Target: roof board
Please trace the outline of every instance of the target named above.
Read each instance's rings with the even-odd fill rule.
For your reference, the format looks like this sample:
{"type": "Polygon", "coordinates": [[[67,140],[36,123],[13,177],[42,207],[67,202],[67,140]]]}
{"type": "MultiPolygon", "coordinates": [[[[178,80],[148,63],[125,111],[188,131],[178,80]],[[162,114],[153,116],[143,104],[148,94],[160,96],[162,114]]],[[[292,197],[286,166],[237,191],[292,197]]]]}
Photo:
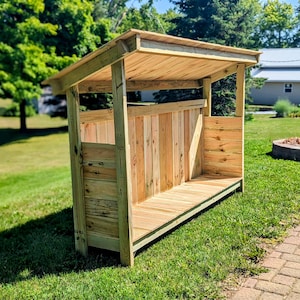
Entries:
{"type": "Polygon", "coordinates": [[[198,81],[206,77],[210,77],[215,81],[228,75],[235,73],[237,64],[242,63],[248,66],[255,65],[258,61],[260,52],[214,44],[172,36],[137,30],[132,29],[116,38],[55,75],[44,81],[43,84],[51,84],[55,94],[65,93],[68,88],[77,84],[84,86],[87,91],[93,92],[98,83],[104,92],[111,88],[111,65],[123,58],[125,63],[126,81],[133,91],[137,86],[141,90],[156,86],[161,88],[161,83],[176,82],[179,84],[165,84],[170,88],[181,88],[185,86],[195,85],[198,81]],[[190,81],[190,84],[181,84],[190,81]]]}

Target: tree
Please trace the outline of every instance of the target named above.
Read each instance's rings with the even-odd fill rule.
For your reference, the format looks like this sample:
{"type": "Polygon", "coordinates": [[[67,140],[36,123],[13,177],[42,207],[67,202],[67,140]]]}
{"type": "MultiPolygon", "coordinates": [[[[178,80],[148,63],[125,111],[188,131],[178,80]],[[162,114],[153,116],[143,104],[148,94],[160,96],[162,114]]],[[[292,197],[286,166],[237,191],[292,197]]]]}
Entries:
{"type": "Polygon", "coordinates": [[[180,36],[188,37],[194,39],[200,39],[204,41],[233,46],[252,48],[255,47],[253,36],[253,31],[257,23],[257,15],[260,11],[261,7],[258,0],[214,0],[210,1],[204,0],[173,0],[173,2],[178,8],[180,15],[176,18],[172,20],[176,26],[176,28],[170,32],[180,36]]]}
{"type": "MultiPolygon", "coordinates": [[[[258,0],[214,0],[210,1],[204,0],[173,0],[173,2],[178,8],[180,15],[172,20],[176,28],[170,32],[180,36],[188,37],[194,39],[199,39],[203,41],[238,47],[254,48],[257,46],[254,34],[253,34],[258,22],[257,16],[261,10],[261,6],[258,0]]],[[[235,82],[234,76],[222,80],[213,84],[212,89],[212,100],[213,104],[212,115],[223,115],[232,112],[226,111],[224,103],[229,107],[234,108],[235,95],[235,82]]]]}
{"type": "Polygon", "coordinates": [[[95,9],[93,3],[95,1],[83,0],[75,0],[71,1],[67,0],[44,0],[45,8],[43,12],[40,16],[40,20],[45,23],[55,24],[57,26],[56,35],[49,37],[43,42],[46,47],[55,47],[56,54],[60,56],[70,56],[75,55],[80,57],[92,51],[112,38],[109,30],[110,22],[106,19],[95,19],[93,16],[95,9]]]}
{"type": "Polygon", "coordinates": [[[259,37],[261,47],[270,48],[283,48],[290,47],[293,43],[294,34],[297,23],[297,19],[295,16],[292,4],[282,3],[278,0],[268,0],[264,6],[261,14],[260,21],[257,34],[259,37]]]}
{"type": "MultiPolygon", "coordinates": [[[[50,48],[47,53],[42,43],[45,38],[56,34],[57,26],[47,23],[41,23],[38,17],[40,13],[44,10],[44,5],[42,0],[33,0],[29,1],[23,0],[15,0],[11,1],[0,1],[0,29],[1,33],[0,38],[0,96],[7,98],[11,98],[20,105],[20,130],[26,131],[26,122],[25,107],[27,103],[40,95],[40,89],[39,84],[43,79],[51,74],[55,71],[54,64],[58,61],[50,48]]],[[[69,63],[69,59],[66,59],[67,63],[69,63]]],[[[66,64],[59,60],[61,64],[66,64]]]]}
{"type": "Polygon", "coordinates": [[[293,41],[292,46],[295,47],[300,47],[300,3],[298,0],[298,6],[295,10],[295,16],[296,20],[295,33],[293,37],[293,41]]]}
{"type": "Polygon", "coordinates": [[[85,0],[76,0],[72,1],[64,0],[0,0],[0,97],[11,98],[20,105],[20,127],[22,131],[26,130],[26,123],[25,106],[31,103],[32,99],[39,97],[41,92],[40,84],[44,79],[73,62],[83,55],[95,49],[103,43],[107,42],[112,37],[109,31],[110,22],[106,19],[94,21],[92,16],[93,8],[91,1],[85,0]]]}
{"type": "Polygon", "coordinates": [[[126,16],[127,12],[126,4],[129,0],[93,0],[94,4],[93,17],[96,22],[105,19],[110,20],[110,31],[113,33],[117,32],[117,30],[124,17],[126,16]]]}
{"type": "Polygon", "coordinates": [[[165,22],[161,16],[153,6],[148,3],[142,5],[139,9],[134,8],[130,8],[120,23],[118,30],[121,33],[126,31],[132,28],[156,32],[165,33],[165,22]]]}

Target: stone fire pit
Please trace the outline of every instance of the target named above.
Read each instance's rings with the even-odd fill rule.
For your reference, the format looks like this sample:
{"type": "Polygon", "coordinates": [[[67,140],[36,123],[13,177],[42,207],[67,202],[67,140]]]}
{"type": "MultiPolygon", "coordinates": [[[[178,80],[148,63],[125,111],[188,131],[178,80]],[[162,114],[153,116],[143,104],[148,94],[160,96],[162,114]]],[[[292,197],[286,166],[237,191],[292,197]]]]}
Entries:
{"type": "Polygon", "coordinates": [[[273,157],[291,160],[300,161],[300,140],[299,136],[294,138],[283,139],[279,140],[273,141],[272,153],[273,157]]]}

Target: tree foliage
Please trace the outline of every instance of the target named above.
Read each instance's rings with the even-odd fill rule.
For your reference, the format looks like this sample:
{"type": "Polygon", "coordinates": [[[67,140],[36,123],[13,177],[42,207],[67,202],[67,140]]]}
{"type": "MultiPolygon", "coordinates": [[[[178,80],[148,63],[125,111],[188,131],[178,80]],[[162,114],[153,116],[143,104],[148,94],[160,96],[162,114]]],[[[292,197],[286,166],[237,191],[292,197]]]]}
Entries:
{"type": "MultiPolygon", "coordinates": [[[[277,0],[268,0],[266,4],[262,6],[258,0],[171,0],[175,5],[176,10],[170,10],[160,15],[154,7],[154,0],[136,0],[140,8],[128,7],[133,1],[126,0],[0,0],[0,97],[9,98],[20,104],[21,120],[21,128],[26,129],[25,114],[25,105],[35,98],[39,97],[41,91],[40,84],[42,80],[100,46],[113,38],[117,35],[131,28],[173,34],[184,37],[233,46],[251,48],[300,46],[300,36],[298,28],[300,23],[300,5],[295,18],[292,6],[277,0]]],[[[231,82],[231,94],[229,93],[230,81],[227,79],[221,83],[214,84],[213,94],[215,107],[220,107],[219,111],[223,114],[221,107],[214,99],[219,99],[220,103],[226,98],[233,100],[234,86],[231,82]]],[[[259,84],[247,77],[247,92],[251,84],[259,84]]],[[[178,98],[182,97],[182,93],[178,92],[178,98]]],[[[162,99],[166,96],[164,92],[162,99]]]]}
{"type": "MultiPolygon", "coordinates": [[[[256,45],[256,40],[254,34],[258,21],[257,16],[261,10],[261,6],[258,0],[214,0],[210,1],[204,0],[174,0],[173,2],[178,8],[180,15],[173,20],[176,27],[170,32],[176,35],[182,36],[209,42],[238,47],[254,48],[256,45]]],[[[212,115],[226,115],[232,113],[235,107],[235,77],[231,76],[217,82],[212,85],[212,115]]]]}
{"type": "Polygon", "coordinates": [[[161,16],[157,12],[155,8],[147,4],[143,4],[139,9],[134,8],[130,8],[121,23],[118,29],[118,32],[124,32],[132,28],[156,32],[165,33],[165,25],[163,20],[161,16]]]}
{"type": "Polygon", "coordinates": [[[254,28],[257,22],[256,17],[261,8],[258,0],[215,0],[211,1],[203,0],[173,0],[174,4],[177,5],[180,15],[172,21],[176,24],[176,28],[171,32],[177,35],[187,37],[194,39],[200,39],[204,41],[211,42],[233,46],[248,47],[255,47],[252,37],[254,28]]]}
{"type": "Polygon", "coordinates": [[[94,8],[90,0],[76,0],[72,1],[62,0],[0,0],[0,97],[11,98],[20,105],[21,130],[26,130],[25,106],[33,99],[39,97],[41,92],[40,84],[42,80],[78,59],[81,56],[95,49],[100,45],[108,41],[112,36],[109,30],[109,21],[105,19],[97,21],[93,21],[92,14],[94,8]]]}
{"type": "Polygon", "coordinates": [[[297,21],[292,4],[282,3],[278,0],[268,0],[264,6],[259,20],[260,20],[257,33],[262,47],[267,48],[283,48],[290,47],[293,43],[294,36],[295,30],[297,23],[297,21]]]}
{"type": "Polygon", "coordinates": [[[39,18],[40,13],[44,11],[45,6],[42,0],[32,0],[28,1],[22,0],[14,0],[10,1],[1,1],[0,10],[0,29],[1,33],[0,38],[0,96],[7,98],[11,98],[20,104],[21,129],[26,130],[25,111],[26,102],[38,97],[40,93],[40,89],[39,85],[41,81],[55,71],[53,63],[55,60],[51,51],[46,51],[43,42],[47,37],[52,36],[56,34],[57,26],[49,23],[42,23],[39,18]]]}

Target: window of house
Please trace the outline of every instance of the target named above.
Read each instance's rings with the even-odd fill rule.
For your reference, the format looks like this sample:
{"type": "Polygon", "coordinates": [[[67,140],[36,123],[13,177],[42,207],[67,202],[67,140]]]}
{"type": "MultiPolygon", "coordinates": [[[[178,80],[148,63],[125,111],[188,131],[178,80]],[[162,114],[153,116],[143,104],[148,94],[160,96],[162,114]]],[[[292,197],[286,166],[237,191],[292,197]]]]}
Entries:
{"type": "Polygon", "coordinates": [[[286,84],[284,86],[284,92],[287,93],[291,93],[292,91],[292,84],[290,83],[286,84]]]}

